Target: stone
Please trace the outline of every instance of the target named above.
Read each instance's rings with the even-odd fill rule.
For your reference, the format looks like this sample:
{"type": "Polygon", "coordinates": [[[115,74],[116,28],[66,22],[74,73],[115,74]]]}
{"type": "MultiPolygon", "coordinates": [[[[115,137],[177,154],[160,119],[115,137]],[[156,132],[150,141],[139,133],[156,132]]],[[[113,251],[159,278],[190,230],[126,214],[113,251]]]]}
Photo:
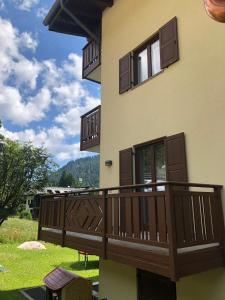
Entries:
{"type": "Polygon", "coordinates": [[[30,242],[25,242],[18,246],[17,248],[24,250],[46,250],[46,248],[42,243],[35,241],[28,241],[30,242]]]}

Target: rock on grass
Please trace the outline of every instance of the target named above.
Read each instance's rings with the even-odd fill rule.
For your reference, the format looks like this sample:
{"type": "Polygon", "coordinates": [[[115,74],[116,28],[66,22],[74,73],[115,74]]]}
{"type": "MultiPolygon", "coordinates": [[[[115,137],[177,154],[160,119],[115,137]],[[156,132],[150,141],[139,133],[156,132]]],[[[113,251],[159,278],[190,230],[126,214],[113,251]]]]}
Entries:
{"type": "Polygon", "coordinates": [[[42,243],[35,241],[28,241],[30,242],[26,242],[22,243],[20,246],[16,247],[23,250],[45,250],[46,248],[42,243]]]}

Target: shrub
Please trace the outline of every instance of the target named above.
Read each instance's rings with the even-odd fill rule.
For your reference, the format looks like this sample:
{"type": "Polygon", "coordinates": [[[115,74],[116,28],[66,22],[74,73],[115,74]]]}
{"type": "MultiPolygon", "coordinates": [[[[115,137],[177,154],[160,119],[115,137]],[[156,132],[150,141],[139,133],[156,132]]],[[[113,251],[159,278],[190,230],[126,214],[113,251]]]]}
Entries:
{"type": "Polygon", "coordinates": [[[20,219],[24,219],[31,220],[32,219],[32,215],[31,215],[30,211],[26,210],[21,210],[23,211],[19,212],[19,217],[20,219]]]}

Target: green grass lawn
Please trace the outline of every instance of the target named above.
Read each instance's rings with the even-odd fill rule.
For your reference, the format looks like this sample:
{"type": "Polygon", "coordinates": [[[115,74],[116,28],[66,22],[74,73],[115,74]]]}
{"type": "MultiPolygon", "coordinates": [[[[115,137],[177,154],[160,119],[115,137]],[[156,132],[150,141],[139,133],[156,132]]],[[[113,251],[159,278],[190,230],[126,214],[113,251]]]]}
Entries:
{"type": "Polygon", "coordinates": [[[3,265],[8,271],[0,274],[0,300],[12,300],[23,299],[20,295],[18,291],[23,288],[33,287],[43,284],[43,277],[54,268],[60,266],[81,276],[89,278],[94,281],[98,279],[98,258],[90,255],[90,260],[86,271],[84,268],[84,263],[76,261],[78,260],[77,252],[74,250],[57,246],[51,244],[45,243],[47,250],[39,251],[26,251],[17,249],[17,246],[24,241],[35,240],[37,231],[37,223],[33,221],[23,220],[12,218],[5,222],[0,228],[0,265],[3,265]]]}

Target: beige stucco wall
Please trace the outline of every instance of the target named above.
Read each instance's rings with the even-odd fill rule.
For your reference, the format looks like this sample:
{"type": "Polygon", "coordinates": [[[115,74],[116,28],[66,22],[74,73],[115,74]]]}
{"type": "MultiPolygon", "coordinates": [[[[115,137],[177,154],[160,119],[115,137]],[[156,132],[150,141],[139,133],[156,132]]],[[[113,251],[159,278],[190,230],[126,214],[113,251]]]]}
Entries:
{"type": "Polygon", "coordinates": [[[128,266],[107,260],[100,260],[100,299],[106,298],[108,300],[137,300],[136,272],[136,269],[128,266]]]}
{"type": "Polygon", "coordinates": [[[177,284],[177,300],[221,300],[225,299],[225,273],[223,269],[217,269],[212,271],[206,272],[192,276],[187,277],[180,280],[177,284]]]}
{"type": "MultiPolygon", "coordinates": [[[[176,0],[115,0],[114,6],[105,11],[103,19],[102,56],[102,122],[101,145],[101,164],[100,181],[102,187],[114,186],[119,184],[119,151],[136,144],[164,136],[172,135],[181,132],[185,132],[186,140],[189,180],[193,182],[225,184],[225,25],[213,21],[205,13],[202,0],[190,0],[186,1],[176,0]],[[160,75],[138,87],[119,96],[119,59],[137,46],[175,16],[178,18],[180,61],[171,66],[160,75]],[[109,159],[113,161],[113,166],[109,168],[104,166],[104,161],[109,159]]],[[[210,284],[212,290],[219,290],[215,299],[220,300],[225,299],[225,272],[219,271],[215,277],[212,273],[181,280],[178,286],[178,300],[199,300],[198,291],[190,295],[190,290],[194,284],[199,290],[210,284]]],[[[135,299],[136,295],[130,296],[133,289],[125,289],[129,294],[124,298],[118,298],[119,293],[123,288],[123,281],[114,280],[112,276],[120,276],[120,268],[117,264],[102,262],[100,267],[101,277],[101,294],[109,300],[116,299],[135,299]],[[115,272],[110,273],[111,267],[115,272]]],[[[132,288],[135,281],[135,272],[128,272],[132,288]]],[[[204,300],[212,300],[211,293],[205,293],[204,300]]]]}

